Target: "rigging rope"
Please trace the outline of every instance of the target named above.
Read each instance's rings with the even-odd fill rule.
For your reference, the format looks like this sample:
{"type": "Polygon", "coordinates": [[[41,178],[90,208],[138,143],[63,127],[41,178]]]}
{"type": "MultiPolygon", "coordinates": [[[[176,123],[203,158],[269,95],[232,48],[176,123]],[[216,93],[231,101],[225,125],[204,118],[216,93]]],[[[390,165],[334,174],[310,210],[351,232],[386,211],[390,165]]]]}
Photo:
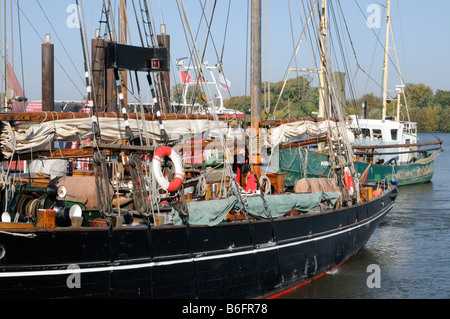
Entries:
{"type": "MultiPolygon", "coordinates": [[[[98,123],[98,112],[97,108],[94,104],[92,98],[92,88],[90,83],[88,61],[89,61],[87,57],[85,45],[85,39],[83,35],[83,28],[80,23],[80,34],[82,45],[83,56],[84,60],[85,78],[85,82],[87,94],[88,104],[90,108],[92,119],[92,125],[93,135],[95,140],[100,140],[100,129],[98,123]]],[[[80,7],[78,4],[78,0],[76,0],[78,18],[81,23],[80,12],[80,7]]]]}
{"type": "MultiPolygon", "coordinates": [[[[65,74],[69,80],[80,94],[80,95],[84,97],[84,95],[78,87],[74,82],[62,65],[58,58],[55,56],[54,55],[55,60],[65,74]]],[[[45,43],[44,39],[41,37],[40,33],[39,33],[31,22],[20,7],[19,8],[19,9],[22,14],[30,25],[33,30],[41,41],[43,43],[45,43]]]]}
{"type": "Polygon", "coordinates": [[[99,210],[104,217],[109,217],[112,213],[112,207],[110,189],[110,182],[107,165],[106,164],[106,158],[105,154],[101,151],[96,151],[93,156],[94,169],[94,173],[97,192],[97,205],[99,210]]]}
{"type": "MultiPolygon", "coordinates": [[[[19,1],[21,0],[17,0],[17,16],[18,20],[19,38],[20,57],[21,63],[22,85],[22,90],[25,96],[26,96],[25,84],[25,80],[23,62],[22,42],[21,22],[19,7],[19,1]]],[[[24,107],[23,111],[26,112],[26,100],[24,103],[24,107]]]]}
{"type": "MultiPolygon", "coordinates": [[[[402,83],[406,83],[401,74],[401,73],[392,59],[388,54],[388,58],[389,60],[392,64],[399,76],[402,83]]],[[[383,48],[383,52],[385,52],[389,50],[389,48],[385,48],[378,35],[375,33],[374,28],[371,28],[372,32],[375,36],[378,42],[381,46],[383,48]]],[[[354,1],[358,7],[362,15],[365,17],[364,13],[357,1],[358,0],[354,0],[354,1]]],[[[391,32],[392,34],[392,30],[391,28],[391,32]]]]}
{"type": "MultiPolygon", "coordinates": [[[[55,34],[64,51],[69,59],[69,60],[76,71],[76,73],[79,77],[82,82],[83,80],[83,79],[79,72],[78,73],[79,69],[76,66],[66,48],[60,38],[58,33],[55,29],[52,23],[48,17],[39,0],[36,0],[36,1],[50,26],[55,34]]],[[[17,0],[17,5],[19,9],[19,0],[17,0]]],[[[19,29],[20,27],[20,19],[19,21],[19,29]]],[[[79,20],[81,24],[81,20],[79,18],[79,20]]]]}
{"type": "Polygon", "coordinates": [[[284,82],[273,111],[273,115],[274,117],[282,96],[283,91],[285,86],[288,79],[287,78],[289,74],[290,70],[290,66],[292,65],[293,60],[295,60],[299,50],[307,29],[312,17],[313,17],[314,8],[313,7],[310,11],[309,16],[303,27],[302,32],[300,38],[297,43],[296,49],[295,49],[284,75],[284,82]]]}

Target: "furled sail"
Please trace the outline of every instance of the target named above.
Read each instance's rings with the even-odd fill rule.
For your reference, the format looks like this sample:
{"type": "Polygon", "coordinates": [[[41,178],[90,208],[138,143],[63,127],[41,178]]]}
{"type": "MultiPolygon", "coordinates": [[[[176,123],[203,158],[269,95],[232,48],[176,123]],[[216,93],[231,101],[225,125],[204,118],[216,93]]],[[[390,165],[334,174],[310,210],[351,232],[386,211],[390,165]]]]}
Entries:
{"type": "Polygon", "coordinates": [[[326,137],[330,131],[332,137],[337,140],[339,136],[338,131],[342,134],[346,130],[350,145],[354,142],[354,135],[349,128],[339,126],[337,122],[329,120],[319,122],[305,121],[300,121],[283,124],[271,129],[270,142],[272,147],[274,147],[286,139],[300,139],[307,136],[314,138],[326,137]]]}
{"type": "MultiPolygon", "coordinates": [[[[86,118],[78,118],[48,121],[33,125],[25,123],[15,126],[13,130],[10,124],[6,123],[2,126],[0,138],[1,152],[5,158],[10,158],[13,153],[21,154],[33,151],[34,152],[42,150],[51,142],[73,142],[84,140],[92,136],[92,119],[88,117],[86,118]]],[[[213,121],[201,119],[190,120],[182,119],[175,120],[166,120],[162,122],[169,137],[169,143],[177,142],[192,135],[201,137],[205,140],[211,140],[218,137],[220,133],[225,135],[227,128],[227,122],[220,122],[220,131],[213,121]]],[[[102,142],[107,143],[112,143],[116,142],[120,139],[126,140],[126,126],[124,118],[108,118],[100,117],[98,121],[100,129],[102,142]]],[[[151,141],[161,142],[160,129],[159,121],[145,121],[147,133],[151,141]]],[[[142,128],[142,120],[134,119],[128,119],[129,126],[135,137],[145,137],[142,128]]]]}

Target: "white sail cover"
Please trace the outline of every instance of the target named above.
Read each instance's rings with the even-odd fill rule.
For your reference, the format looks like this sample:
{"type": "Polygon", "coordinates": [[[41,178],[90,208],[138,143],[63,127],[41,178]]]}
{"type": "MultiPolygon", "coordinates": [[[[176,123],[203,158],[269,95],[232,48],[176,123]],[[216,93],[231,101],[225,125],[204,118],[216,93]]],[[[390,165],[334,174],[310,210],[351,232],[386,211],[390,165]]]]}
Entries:
{"type": "MultiPolygon", "coordinates": [[[[6,159],[11,157],[13,153],[20,154],[39,151],[43,149],[52,142],[65,142],[82,141],[92,137],[92,118],[57,120],[35,124],[25,123],[17,125],[13,129],[9,123],[4,122],[2,126],[0,141],[1,149],[2,153],[6,159]]],[[[179,119],[177,120],[168,120],[162,121],[169,138],[169,142],[175,142],[187,137],[191,137],[191,133],[206,140],[210,140],[219,136],[220,131],[225,134],[227,130],[227,123],[219,121],[220,129],[219,129],[214,121],[206,120],[191,120],[179,119]]],[[[100,117],[98,121],[100,129],[102,142],[107,143],[113,143],[119,140],[126,140],[126,126],[123,118],[106,118],[100,117]]],[[[146,133],[150,141],[161,142],[160,131],[160,126],[158,121],[144,121],[145,123],[140,119],[129,119],[128,123],[133,134],[137,139],[140,135],[145,142],[146,133]]]]}
{"type": "Polygon", "coordinates": [[[340,130],[342,136],[346,136],[351,145],[354,141],[354,133],[346,127],[341,129],[335,121],[326,120],[326,121],[317,122],[307,121],[301,121],[283,124],[271,129],[270,142],[271,146],[274,147],[287,139],[300,139],[307,136],[311,138],[318,138],[325,137],[329,134],[335,139],[339,137],[338,130],[340,130]]]}

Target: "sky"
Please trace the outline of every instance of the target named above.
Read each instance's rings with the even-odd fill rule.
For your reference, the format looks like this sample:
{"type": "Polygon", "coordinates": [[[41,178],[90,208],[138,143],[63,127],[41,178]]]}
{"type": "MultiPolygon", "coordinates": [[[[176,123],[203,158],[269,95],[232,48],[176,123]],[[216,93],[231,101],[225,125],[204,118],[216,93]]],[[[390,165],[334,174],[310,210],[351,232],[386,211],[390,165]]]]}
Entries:
{"type": "MultiPolygon", "coordinates": [[[[3,0],[0,7],[1,38],[4,42],[6,23],[7,57],[11,63],[29,101],[41,100],[41,45],[46,34],[50,34],[55,52],[55,100],[81,100],[86,93],[84,81],[84,63],[79,29],[75,20],[74,0],[13,0],[6,3],[6,21],[4,21],[3,0]],[[17,6],[20,7],[20,32],[17,6]],[[13,4],[12,15],[9,3],[13,4]],[[11,15],[13,28],[11,33],[11,15]]],[[[407,83],[423,83],[435,90],[450,90],[450,20],[447,16],[450,11],[450,0],[392,0],[391,16],[399,67],[391,63],[389,75],[389,89],[393,90],[401,81],[396,71],[400,70],[403,81],[407,83]]],[[[332,0],[335,12],[342,11],[345,18],[338,21],[348,61],[346,65],[339,62],[333,65],[335,71],[347,72],[349,94],[357,98],[367,93],[373,93],[377,96],[381,96],[381,87],[386,8],[384,0],[332,0]],[[366,21],[373,23],[370,28],[366,21]]],[[[225,75],[231,83],[230,92],[231,96],[249,95],[249,64],[247,40],[250,36],[247,30],[248,11],[247,0],[218,0],[215,5],[214,16],[211,25],[211,36],[208,40],[205,59],[211,66],[221,59],[225,75]]],[[[263,81],[279,82],[285,79],[287,68],[296,66],[290,63],[294,50],[293,42],[297,44],[303,29],[304,5],[314,0],[262,0],[263,8],[263,81]]],[[[205,6],[205,15],[210,18],[213,0],[149,0],[156,30],[163,22],[171,38],[172,84],[180,82],[173,59],[190,56],[178,6],[184,3],[192,30],[196,32],[202,17],[201,3],[205,6]]],[[[78,0],[84,14],[83,30],[89,39],[93,38],[97,28],[105,29],[99,22],[102,18],[102,0],[78,0]]],[[[297,67],[302,68],[314,68],[313,55],[308,41],[304,40],[297,56],[297,67]]],[[[140,45],[133,8],[133,1],[127,0],[130,40],[132,45],[140,45]]],[[[202,23],[196,44],[201,49],[205,46],[206,26],[202,23]]],[[[391,61],[396,62],[395,52],[391,50],[391,61]]],[[[110,0],[113,6],[117,6],[118,0],[110,0]]],[[[2,56],[6,54],[2,42],[2,56]]],[[[139,7],[139,1],[135,0],[135,6],[139,7]]],[[[338,42],[334,40],[333,45],[338,46],[338,42]]],[[[225,98],[230,96],[223,92],[225,98]]]]}

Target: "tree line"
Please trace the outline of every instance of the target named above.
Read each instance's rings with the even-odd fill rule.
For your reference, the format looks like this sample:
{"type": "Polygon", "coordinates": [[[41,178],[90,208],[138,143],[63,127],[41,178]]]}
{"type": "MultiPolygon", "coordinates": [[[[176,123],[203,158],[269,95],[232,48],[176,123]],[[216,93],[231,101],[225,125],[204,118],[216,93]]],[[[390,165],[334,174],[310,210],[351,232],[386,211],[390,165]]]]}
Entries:
{"type": "MultiPolygon", "coordinates": [[[[303,76],[286,80],[274,83],[262,82],[262,119],[273,118],[281,119],[288,118],[313,117],[318,112],[319,98],[318,88],[311,85],[311,79],[303,76]]],[[[440,90],[434,92],[428,85],[421,84],[407,84],[404,90],[405,94],[401,96],[400,101],[401,107],[400,120],[417,122],[419,132],[450,132],[450,91],[440,90]]],[[[360,98],[354,99],[347,98],[345,108],[345,115],[362,114],[361,107],[364,101],[366,102],[368,119],[380,119],[382,112],[382,99],[373,93],[368,93],[360,98]]],[[[246,121],[250,122],[250,96],[235,96],[224,100],[224,107],[238,110],[246,114],[246,121]]],[[[206,100],[198,87],[190,86],[188,92],[188,103],[195,102],[206,105],[206,100]]],[[[387,116],[396,116],[398,99],[393,95],[387,102],[387,116]]],[[[183,84],[177,84],[172,90],[173,101],[182,103],[183,84]]]]}
{"type": "MultiPolygon", "coordinates": [[[[419,132],[450,132],[450,91],[441,90],[439,89],[435,92],[427,85],[421,83],[419,84],[407,84],[404,90],[405,94],[400,94],[400,121],[411,121],[417,123],[419,132]]],[[[368,112],[368,117],[376,119],[381,118],[382,106],[382,102],[381,98],[377,97],[372,93],[368,93],[353,103],[347,103],[347,111],[356,111],[355,105],[360,106],[364,100],[367,102],[368,112]]],[[[397,109],[398,99],[395,97],[388,100],[386,112],[387,116],[397,116],[397,109]]]]}
{"type": "MultiPolygon", "coordinates": [[[[271,83],[266,82],[262,84],[262,104],[263,108],[262,119],[271,118],[293,118],[314,116],[318,110],[319,100],[318,88],[311,86],[311,81],[304,77],[299,77],[287,80],[285,86],[283,81],[271,83]]],[[[417,122],[419,132],[450,132],[450,91],[438,90],[434,92],[428,85],[421,84],[407,84],[404,90],[405,94],[400,96],[400,120],[417,122]]],[[[361,106],[366,100],[368,118],[380,120],[382,112],[382,99],[371,92],[357,99],[347,99],[345,109],[345,115],[361,114],[361,106]]],[[[237,96],[224,100],[224,106],[238,110],[247,114],[249,120],[250,104],[250,96],[237,96]]],[[[386,112],[387,116],[396,116],[398,101],[396,95],[388,100],[386,112]]]]}

